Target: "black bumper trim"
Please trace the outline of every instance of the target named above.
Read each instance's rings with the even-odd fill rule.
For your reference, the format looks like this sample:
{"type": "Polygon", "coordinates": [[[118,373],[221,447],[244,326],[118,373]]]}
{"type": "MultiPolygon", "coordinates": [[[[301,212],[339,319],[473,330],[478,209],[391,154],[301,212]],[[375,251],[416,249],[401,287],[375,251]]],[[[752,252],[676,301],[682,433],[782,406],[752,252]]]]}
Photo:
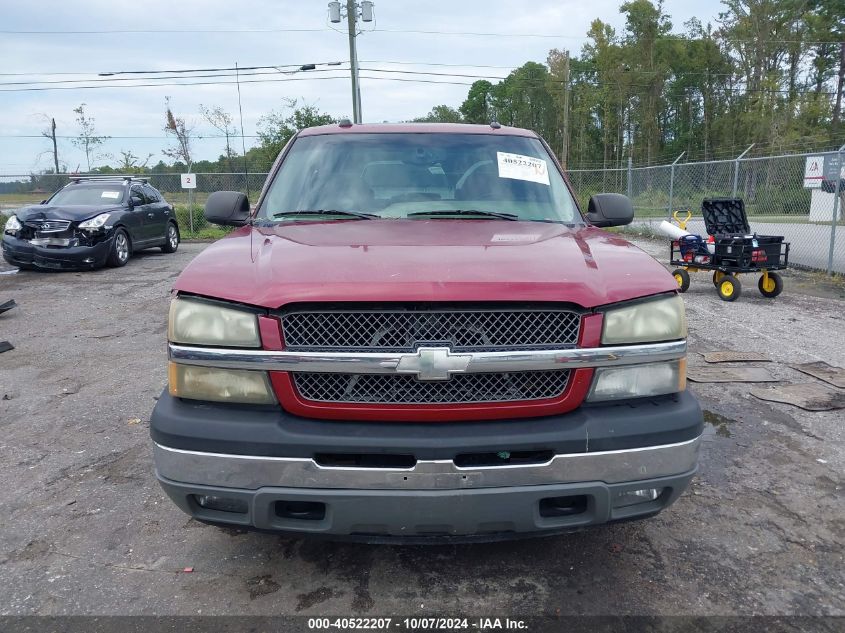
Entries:
{"type": "Polygon", "coordinates": [[[278,407],[257,407],[222,405],[172,398],[165,389],[152,414],[150,425],[152,439],[161,445],[183,450],[272,457],[313,457],[315,453],[351,453],[412,454],[417,460],[452,459],[460,453],[478,452],[550,450],[557,454],[630,449],[677,443],[697,438],[704,431],[702,414],[696,399],[687,392],[663,397],[610,404],[583,406],[565,415],[505,420],[458,422],[373,422],[316,420],[291,415],[278,407]]]}
{"type": "Polygon", "coordinates": [[[270,531],[329,536],[354,537],[370,542],[401,541],[436,542],[453,538],[485,541],[505,538],[576,531],[593,525],[652,516],[669,506],[682,494],[695,474],[695,470],[673,476],[611,485],[593,482],[465,490],[344,490],[265,487],[255,491],[178,483],[158,477],[166,493],[184,512],[204,522],[270,531]],[[580,498],[583,504],[578,512],[561,516],[544,516],[540,509],[541,500],[559,497],[580,498]],[[611,506],[615,493],[644,488],[664,489],[656,500],[619,508],[611,506]],[[203,508],[197,502],[197,496],[216,496],[243,501],[248,509],[247,513],[235,513],[203,508]],[[322,512],[312,519],[279,516],[276,503],[322,505],[322,512]]]}

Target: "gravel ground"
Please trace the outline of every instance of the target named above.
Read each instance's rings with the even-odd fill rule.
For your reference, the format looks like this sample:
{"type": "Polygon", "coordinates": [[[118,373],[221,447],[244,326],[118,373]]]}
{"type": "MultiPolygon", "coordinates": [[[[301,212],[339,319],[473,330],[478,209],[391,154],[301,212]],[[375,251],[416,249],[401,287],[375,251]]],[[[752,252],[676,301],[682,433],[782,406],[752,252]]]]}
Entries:
{"type": "MultiPolygon", "coordinates": [[[[498,544],[424,547],[343,544],[217,529],[192,521],[167,500],[152,476],[148,418],[166,379],[165,323],[169,289],[176,275],[205,245],[184,243],[176,255],[140,254],[124,268],[85,273],[0,275],[0,301],[14,297],[20,306],[0,317],[0,340],[9,339],[17,348],[0,356],[0,441],[3,490],[0,494],[0,614],[438,614],[845,614],[845,482],[843,411],[812,413],[751,398],[748,384],[690,385],[707,411],[708,426],[699,475],[690,491],[665,513],[645,522],[601,527],[573,535],[498,544]]],[[[706,275],[695,275],[686,299],[690,321],[691,365],[703,363],[700,352],[724,349],[766,352],[772,356],[771,371],[786,382],[811,382],[785,363],[819,360],[845,365],[845,312],[838,298],[809,296],[788,276],[784,294],[774,302],[762,298],[748,279],[744,296],[733,305],[720,301],[706,275]]],[[[639,240],[637,244],[661,257],[665,244],[639,240]]]]}

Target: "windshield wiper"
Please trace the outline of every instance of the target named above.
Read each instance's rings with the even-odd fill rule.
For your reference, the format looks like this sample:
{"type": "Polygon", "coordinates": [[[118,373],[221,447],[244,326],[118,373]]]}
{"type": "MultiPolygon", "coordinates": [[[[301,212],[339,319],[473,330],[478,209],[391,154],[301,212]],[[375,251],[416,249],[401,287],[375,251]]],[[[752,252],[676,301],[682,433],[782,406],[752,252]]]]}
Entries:
{"type": "Polygon", "coordinates": [[[479,210],[463,209],[455,210],[440,210],[424,211],[409,213],[406,217],[423,216],[452,216],[459,215],[476,216],[491,217],[504,220],[512,221],[516,221],[520,220],[519,216],[514,214],[479,210]]]}
{"type": "Polygon", "coordinates": [[[348,217],[353,217],[359,219],[370,219],[379,218],[380,216],[373,214],[350,211],[323,209],[316,210],[294,210],[275,213],[271,215],[271,219],[278,219],[285,216],[321,216],[328,215],[348,217]]]}

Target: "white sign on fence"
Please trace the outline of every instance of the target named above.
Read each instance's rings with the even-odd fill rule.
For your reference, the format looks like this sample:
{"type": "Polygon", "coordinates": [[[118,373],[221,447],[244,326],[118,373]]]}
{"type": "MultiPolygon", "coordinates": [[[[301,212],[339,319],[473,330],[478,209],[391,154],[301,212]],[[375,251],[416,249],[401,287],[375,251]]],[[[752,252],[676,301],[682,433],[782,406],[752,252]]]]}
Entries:
{"type": "Polygon", "coordinates": [[[806,188],[820,188],[824,174],[824,156],[808,156],[806,159],[803,186],[806,188]]]}
{"type": "Polygon", "coordinates": [[[181,187],[184,189],[196,189],[196,175],[192,173],[183,174],[180,175],[181,179],[181,187]]]}

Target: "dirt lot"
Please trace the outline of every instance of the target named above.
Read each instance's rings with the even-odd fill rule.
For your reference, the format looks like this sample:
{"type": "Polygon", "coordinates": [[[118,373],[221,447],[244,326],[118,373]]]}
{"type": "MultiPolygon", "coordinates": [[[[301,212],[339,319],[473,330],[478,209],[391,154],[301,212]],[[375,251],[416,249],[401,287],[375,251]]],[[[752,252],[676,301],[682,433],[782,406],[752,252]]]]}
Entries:
{"type": "MultiPolygon", "coordinates": [[[[9,339],[17,348],[0,355],[0,439],[3,490],[0,494],[0,614],[456,614],[845,614],[845,425],[843,412],[810,413],[784,405],[769,405],[748,395],[750,384],[690,385],[707,411],[708,426],[699,475],[692,489],[665,513],[650,521],[605,527],[567,536],[487,545],[422,547],[339,544],[218,529],[191,521],[167,500],[152,476],[148,418],[166,379],[165,324],[169,287],[180,270],[206,245],[184,243],[175,256],[153,252],[134,258],[126,268],[86,273],[0,275],[0,301],[15,297],[20,307],[0,317],[0,340],[9,339]]],[[[686,297],[690,321],[691,365],[702,365],[701,352],[723,349],[765,352],[772,356],[771,371],[786,382],[813,382],[784,363],[820,360],[845,365],[845,303],[833,296],[810,296],[794,278],[787,278],[785,293],[775,301],[764,300],[748,278],[744,296],[734,305],[719,301],[707,276],[697,275],[686,297]]],[[[643,246],[662,255],[665,246],[642,241],[643,246]]]]}

